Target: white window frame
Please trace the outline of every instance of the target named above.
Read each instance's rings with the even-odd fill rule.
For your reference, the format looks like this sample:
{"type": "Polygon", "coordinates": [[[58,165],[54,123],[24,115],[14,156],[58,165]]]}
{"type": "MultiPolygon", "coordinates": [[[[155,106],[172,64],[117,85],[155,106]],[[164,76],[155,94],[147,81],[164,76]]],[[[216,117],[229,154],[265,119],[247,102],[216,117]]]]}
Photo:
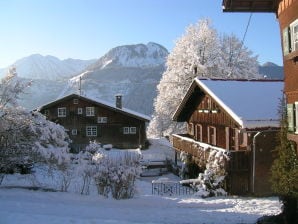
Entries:
{"type": "Polygon", "coordinates": [[[97,123],[107,123],[107,117],[97,117],[97,123]]]}
{"type": "Polygon", "coordinates": [[[130,132],[130,128],[128,127],[123,127],[123,134],[129,134],[130,132]]]}
{"type": "Polygon", "coordinates": [[[132,135],[137,133],[137,128],[135,127],[123,127],[123,134],[128,135],[128,134],[132,134],[132,135]]]}
{"type": "Polygon", "coordinates": [[[58,117],[66,117],[66,107],[61,107],[57,109],[58,117]]]}
{"type": "Polygon", "coordinates": [[[292,50],[291,50],[292,52],[298,50],[298,19],[295,20],[295,21],[290,24],[291,36],[291,46],[292,50]]]}
{"type": "Polygon", "coordinates": [[[86,136],[89,137],[93,137],[97,136],[97,126],[86,126],[86,136]]]}
{"type": "Polygon", "coordinates": [[[78,99],[74,98],[76,99],[73,99],[73,104],[78,104],[78,102],[79,104],[78,99]]]}
{"type": "Polygon", "coordinates": [[[86,115],[87,117],[91,116],[95,116],[95,108],[93,107],[86,107],[86,115]]]}
{"type": "Polygon", "coordinates": [[[216,145],[216,127],[212,126],[208,126],[208,131],[207,129],[208,135],[208,143],[212,145],[216,145]],[[211,128],[213,131],[214,135],[211,135],[211,128]]]}
{"type": "Polygon", "coordinates": [[[79,114],[83,114],[83,108],[77,108],[77,113],[79,114]]]}
{"type": "Polygon", "coordinates": [[[71,135],[77,135],[77,129],[72,129],[71,133],[73,134],[71,135]]]}
{"type": "Polygon", "coordinates": [[[130,127],[130,134],[136,134],[136,129],[137,131],[136,127],[130,127]]]}

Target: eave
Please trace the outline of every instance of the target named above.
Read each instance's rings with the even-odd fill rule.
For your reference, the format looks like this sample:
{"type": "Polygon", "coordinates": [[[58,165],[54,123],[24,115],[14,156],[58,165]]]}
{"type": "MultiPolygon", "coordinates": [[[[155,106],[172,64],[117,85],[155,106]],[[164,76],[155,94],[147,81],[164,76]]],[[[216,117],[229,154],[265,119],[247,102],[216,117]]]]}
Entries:
{"type": "Polygon", "coordinates": [[[280,0],[223,0],[222,2],[223,12],[263,12],[276,13],[277,11],[280,0]]]}

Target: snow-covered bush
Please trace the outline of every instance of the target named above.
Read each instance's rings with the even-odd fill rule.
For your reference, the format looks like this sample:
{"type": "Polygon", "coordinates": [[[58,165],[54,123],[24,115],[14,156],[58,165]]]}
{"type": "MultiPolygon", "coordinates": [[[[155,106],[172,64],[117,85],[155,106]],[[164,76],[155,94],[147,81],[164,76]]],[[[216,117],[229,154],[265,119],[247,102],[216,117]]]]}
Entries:
{"type": "Polygon", "coordinates": [[[197,179],[193,179],[183,180],[182,179],[181,184],[188,184],[196,190],[196,195],[200,196],[201,197],[210,197],[214,196],[227,195],[226,191],[224,189],[224,181],[226,174],[226,162],[229,158],[227,154],[225,152],[216,150],[217,149],[213,149],[210,153],[207,161],[206,168],[204,172],[199,174],[197,179]]]}
{"type": "Polygon", "coordinates": [[[135,182],[136,178],[140,175],[141,170],[140,161],[140,153],[133,151],[119,151],[115,153],[112,151],[108,152],[99,147],[99,150],[95,153],[93,157],[93,161],[96,165],[96,169],[94,178],[98,191],[98,193],[106,197],[111,196],[116,199],[123,199],[132,198],[135,193],[135,182]]]}

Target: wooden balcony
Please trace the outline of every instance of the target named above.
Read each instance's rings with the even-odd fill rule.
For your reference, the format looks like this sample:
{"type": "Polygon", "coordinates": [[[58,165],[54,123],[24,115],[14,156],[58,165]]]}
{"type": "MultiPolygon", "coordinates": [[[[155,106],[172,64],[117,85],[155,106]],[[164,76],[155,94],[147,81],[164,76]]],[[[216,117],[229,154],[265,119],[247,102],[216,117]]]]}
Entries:
{"type": "Polygon", "coordinates": [[[239,172],[248,171],[250,166],[249,162],[250,160],[250,151],[230,151],[204,143],[196,141],[186,134],[173,134],[171,141],[173,146],[176,151],[185,152],[193,156],[194,161],[199,165],[205,165],[209,156],[210,151],[214,149],[219,151],[228,152],[230,157],[229,161],[227,165],[227,169],[232,172],[239,172]]]}

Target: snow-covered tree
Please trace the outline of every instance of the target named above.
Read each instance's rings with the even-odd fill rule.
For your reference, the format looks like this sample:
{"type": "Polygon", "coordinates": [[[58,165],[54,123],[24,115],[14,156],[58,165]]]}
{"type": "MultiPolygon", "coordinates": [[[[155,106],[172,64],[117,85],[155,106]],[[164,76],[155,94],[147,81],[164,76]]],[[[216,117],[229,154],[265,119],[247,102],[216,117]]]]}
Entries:
{"type": "Polygon", "coordinates": [[[261,78],[261,77],[258,71],[258,63],[257,56],[254,56],[252,51],[250,51],[247,47],[243,46],[243,43],[234,35],[227,35],[225,34],[221,37],[220,42],[221,49],[220,53],[221,59],[220,66],[218,66],[218,73],[224,78],[232,79],[235,78],[252,79],[261,78]]]}
{"type": "Polygon", "coordinates": [[[251,56],[251,52],[244,48],[239,40],[234,36],[225,36],[220,40],[219,36],[216,31],[211,25],[210,19],[202,19],[195,24],[187,27],[184,35],[176,41],[175,46],[172,51],[168,56],[166,64],[167,68],[163,74],[160,82],[157,87],[158,94],[154,103],[154,111],[152,120],[149,125],[148,130],[148,136],[155,137],[166,136],[174,132],[180,132],[184,130],[184,125],[172,121],[172,117],[174,113],[186,92],[195,77],[218,78],[254,78],[259,76],[256,70],[257,58],[251,56]]]}
{"type": "Polygon", "coordinates": [[[21,82],[17,77],[15,69],[10,69],[8,74],[0,81],[0,172],[12,172],[15,168],[27,166],[30,163],[38,161],[45,161],[58,164],[60,165],[68,160],[67,156],[68,152],[68,137],[63,127],[47,120],[44,116],[37,112],[30,112],[25,110],[24,108],[18,107],[17,102],[19,95],[25,91],[25,88],[30,84],[21,82]]]}

